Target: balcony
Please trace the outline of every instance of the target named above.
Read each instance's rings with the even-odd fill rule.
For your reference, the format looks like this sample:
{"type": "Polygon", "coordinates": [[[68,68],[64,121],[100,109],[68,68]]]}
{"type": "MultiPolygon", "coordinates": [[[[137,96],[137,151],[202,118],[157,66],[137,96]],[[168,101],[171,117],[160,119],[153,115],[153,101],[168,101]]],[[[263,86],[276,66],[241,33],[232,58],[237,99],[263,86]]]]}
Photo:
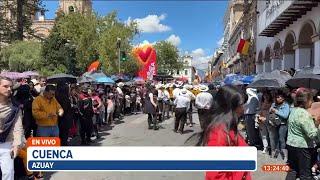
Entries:
{"type": "Polygon", "coordinates": [[[295,21],[300,18],[304,15],[314,7],[317,7],[319,3],[315,1],[309,0],[311,1],[299,0],[277,0],[275,1],[271,1],[271,2],[268,6],[260,15],[258,19],[258,32],[259,36],[263,36],[272,37],[287,27],[295,21]]]}

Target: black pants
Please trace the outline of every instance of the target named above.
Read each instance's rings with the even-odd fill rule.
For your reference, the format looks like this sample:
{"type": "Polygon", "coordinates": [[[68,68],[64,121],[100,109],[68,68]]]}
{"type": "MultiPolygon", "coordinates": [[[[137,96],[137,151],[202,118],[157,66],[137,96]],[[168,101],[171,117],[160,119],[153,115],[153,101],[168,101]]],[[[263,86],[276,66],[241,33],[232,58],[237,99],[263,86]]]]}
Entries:
{"type": "Polygon", "coordinates": [[[193,123],[193,119],[192,114],[193,114],[192,103],[190,103],[190,107],[188,111],[188,116],[189,122],[192,126],[193,123]]]}
{"type": "Polygon", "coordinates": [[[244,118],[246,127],[247,136],[249,141],[249,145],[253,146],[257,146],[261,145],[261,141],[259,137],[259,133],[258,129],[255,128],[255,114],[247,114],[243,116],[245,117],[244,118]]]}
{"type": "Polygon", "coordinates": [[[91,135],[93,127],[93,124],[92,117],[88,116],[84,116],[80,118],[80,127],[81,125],[80,134],[82,142],[86,142],[86,141],[90,140],[91,135]]]}
{"type": "Polygon", "coordinates": [[[316,160],[316,149],[314,148],[298,148],[287,145],[288,151],[288,163],[290,167],[290,171],[288,173],[286,177],[286,180],[296,180],[297,177],[300,177],[300,180],[313,180],[311,169],[314,164],[316,160]]]}
{"type": "Polygon", "coordinates": [[[182,133],[184,129],[184,125],[186,121],[187,115],[187,109],[185,108],[176,108],[175,111],[175,117],[176,115],[175,121],[175,125],[174,130],[177,131],[178,129],[179,128],[179,129],[182,133]],[[180,129],[179,126],[179,124],[180,125],[180,129]]]}
{"type": "Polygon", "coordinates": [[[210,113],[210,110],[208,109],[198,109],[198,113],[200,124],[202,130],[206,130],[204,129],[206,128],[208,124],[207,120],[208,121],[210,113]]]}
{"type": "Polygon", "coordinates": [[[157,124],[158,120],[157,119],[156,114],[154,114],[148,113],[148,125],[150,129],[151,127],[151,125],[152,123],[155,130],[157,128],[157,124]]]}

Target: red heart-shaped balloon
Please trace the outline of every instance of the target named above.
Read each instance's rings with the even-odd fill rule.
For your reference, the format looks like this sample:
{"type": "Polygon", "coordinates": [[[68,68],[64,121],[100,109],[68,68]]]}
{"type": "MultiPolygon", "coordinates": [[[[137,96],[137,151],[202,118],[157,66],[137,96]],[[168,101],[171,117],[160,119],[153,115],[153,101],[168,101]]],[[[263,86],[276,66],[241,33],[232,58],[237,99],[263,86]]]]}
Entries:
{"type": "Polygon", "coordinates": [[[152,49],[153,48],[149,47],[145,50],[145,53],[141,48],[139,53],[138,53],[140,58],[143,62],[147,62],[148,59],[151,53],[152,49]]]}

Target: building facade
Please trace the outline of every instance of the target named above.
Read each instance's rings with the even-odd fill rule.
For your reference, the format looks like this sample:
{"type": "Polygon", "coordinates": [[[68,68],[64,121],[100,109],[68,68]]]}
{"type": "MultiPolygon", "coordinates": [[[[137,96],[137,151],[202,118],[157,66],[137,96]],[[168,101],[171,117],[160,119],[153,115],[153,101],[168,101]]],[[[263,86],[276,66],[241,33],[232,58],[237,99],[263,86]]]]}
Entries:
{"type": "Polygon", "coordinates": [[[303,1],[293,0],[291,1],[279,0],[273,1],[257,1],[257,11],[259,12],[257,22],[258,23],[257,32],[258,33],[256,46],[257,52],[256,57],[256,71],[259,73],[266,72],[270,72],[277,69],[282,70],[298,70],[307,67],[320,67],[320,3],[316,1],[303,1]]]}
{"type": "Polygon", "coordinates": [[[193,70],[192,63],[193,57],[189,55],[185,55],[181,57],[178,60],[182,62],[184,67],[180,70],[178,70],[171,75],[176,79],[182,78],[187,79],[189,83],[193,82],[195,74],[193,70]]]}
{"type": "MultiPolygon", "coordinates": [[[[56,13],[61,12],[65,14],[67,14],[71,12],[78,12],[82,13],[91,12],[92,10],[92,1],[90,0],[60,0],[59,3],[59,7],[56,12],[56,13]]],[[[56,20],[51,19],[47,19],[45,18],[45,14],[44,12],[40,12],[35,17],[31,28],[34,30],[35,35],[39,37],[40,38],[45,38],[49,36],[50,32],[54,25],[55,21],[56,20]]]]}
{"type": "Polygon", "coordinates": [[[256,49],[255,51],[256,28],[256,9],[257,1],[251,0],[231,0],[226,10],[224,18],[224,33],[222,46],[218,48],[214,54],[212,62],[213,68],[213,74],[214,78],[222,79],[226,74],[233,73],[237,73],[249,75],[250,74],[255,74],[255,57],[256,49]],[[249,50],[247,55],[240,54],[237,50],[239,43],[241,39],[249,41],[250,45],[249,50]]]}

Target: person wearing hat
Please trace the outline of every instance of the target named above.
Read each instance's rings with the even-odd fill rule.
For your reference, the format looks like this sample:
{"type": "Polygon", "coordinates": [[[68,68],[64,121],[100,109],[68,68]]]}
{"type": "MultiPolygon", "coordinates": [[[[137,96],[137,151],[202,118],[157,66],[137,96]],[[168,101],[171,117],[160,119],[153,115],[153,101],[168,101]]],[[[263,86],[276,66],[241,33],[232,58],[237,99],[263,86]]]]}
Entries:
{"type": "Polygon", "coordinates": [[[207,86],[203,85],[202,84],[199,88],[200,92],[196,97],[195,103],[197,108],[198,108],[198,112],[199,120],[201,128],[201,129],[205,130],[206,126],[207,126],[207,122],[206,121],[208,116],[206,115],[210,114],[210,109],[212,106],[213,102],[213,98],[211,94],[207,92],[209,89],[207,86]]]}
{"type": "Polygon", "coordinates": [[[180,92],[180,93],[176,98],[174,102],[175,108],[175,114],[176,118],[175,119],[174,132],[178,133],[183,134],[184,126],[184,125],[186,121],[188,109],[190,108],[190,102],[191,102],[187,89],[182,89],[180,92]]]}
{"type": "Polygon", "coordinates": [[[194,102],[195,98],[195,96],[191,91],[193,87],[192,85],[188,84],[187,84],[183,87],[185,87],[186,90],[187,88],[187,93],[189,97],[191,102],[190,101],[190,106],[187,113],[188,113],[189,125],[191,128],[193,125],[193,119],[192,114],[193,110],[192,106],[194,102]]]}
{"type": "Polygon", "coordinates": [[[170,117],[169,113],[170,109],[170,94],[168,90],[169,86],[168,88],[168,83],[165,87],[164,85],[163,94],[163,102],[164,106],[163,110],[164,108],[163,113],[163,120],[165,117],[166,114],[166,118],[169,119],[170,117]]]}

